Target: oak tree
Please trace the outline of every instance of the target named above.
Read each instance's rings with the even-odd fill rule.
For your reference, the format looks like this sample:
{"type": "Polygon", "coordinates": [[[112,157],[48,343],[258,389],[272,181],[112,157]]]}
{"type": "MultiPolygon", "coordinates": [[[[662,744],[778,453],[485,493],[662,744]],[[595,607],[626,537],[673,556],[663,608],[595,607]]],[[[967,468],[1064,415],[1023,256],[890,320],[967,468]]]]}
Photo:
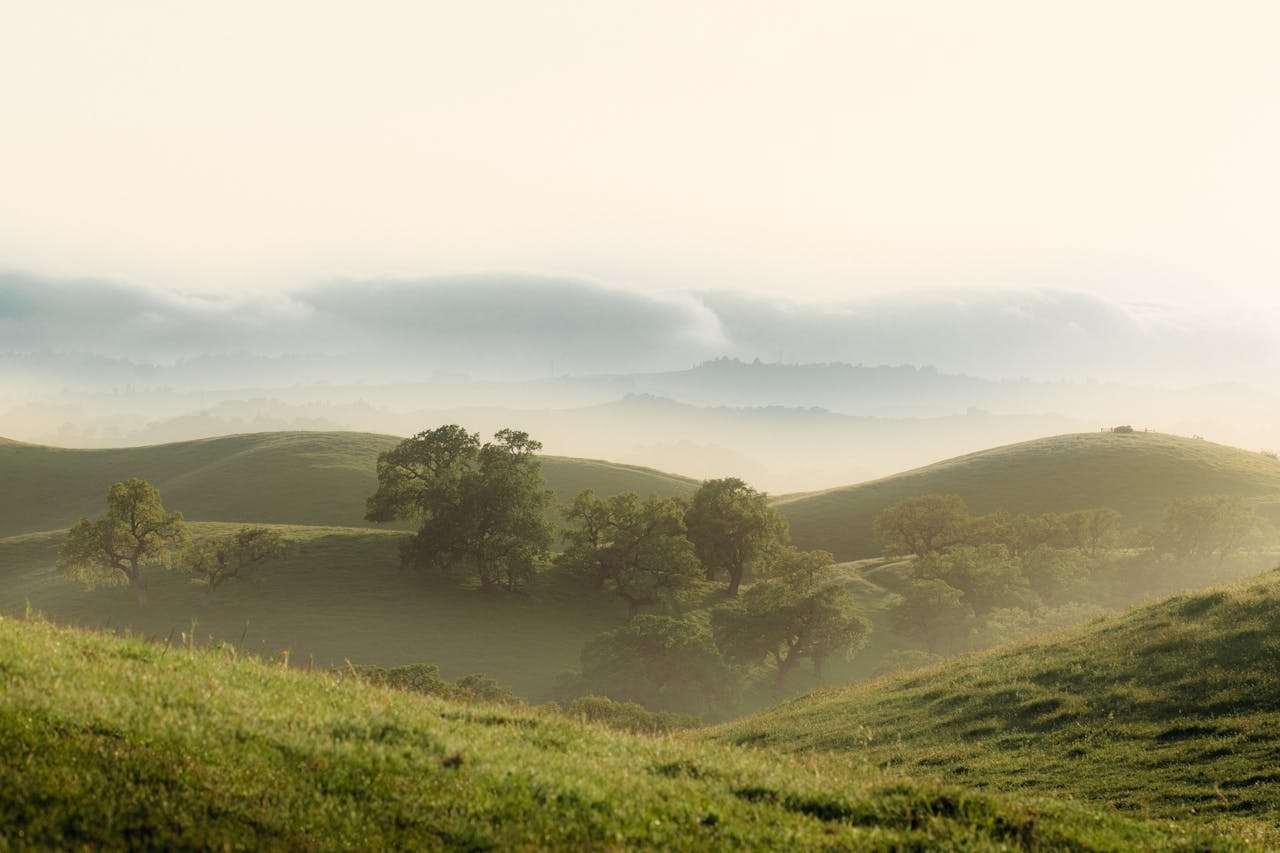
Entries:
{"type": "Polygon", "coordinates": [[[421,522],[418,532],[402,549],[402,560],[406,565],[448,572],[459,566],[475,573],[485,592],[502,586],[511,591],[531,578],[537,564],[546,557],[552,531],[544,515],[552,496],[544,482],[536,453],[543,447],[523,432],[505,428],[494,435],[494,440],[481,445],[478,434],[468,433],[459,425],[448,425],[417,434],[378,456],[378,489],[367,501],[366,520],[381,522],[407,518],[421,522]]]}
{"type": "Polygon", "coordinates": [[[757,491],[738,478],[706,480],[693,495],[685,515],[688,534],[710,581],[723,573],[729,578],[729,594],[736,596],[749,567],[772,549],[783,546],[791,540],[785,520],[768,505],[767,495],[757,491]]]}
{"type": "Polygon", "coordinates": [[[170,567],[172,550],[185,540],[186,533],[182,513],[165,511],[157,489],[143,479],[135,478],[113,484],[108,491],[106,516],[95,521],[82,518],[71,530],[58,558],[58,567],[90,588],[97,585],[129,584],[134,588],[140,608],[147,605],[148,591],[144,569],[148,566],[170,567]]]}

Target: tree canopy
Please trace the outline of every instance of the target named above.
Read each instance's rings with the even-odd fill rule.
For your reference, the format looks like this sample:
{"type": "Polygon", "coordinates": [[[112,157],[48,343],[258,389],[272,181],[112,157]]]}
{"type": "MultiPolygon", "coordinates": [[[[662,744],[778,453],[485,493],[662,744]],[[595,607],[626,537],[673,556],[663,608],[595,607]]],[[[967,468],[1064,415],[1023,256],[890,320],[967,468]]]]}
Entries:
{"type": "Polygon", "coordinates": [[[701,713],[731,701],[735,678],[721,659],[706,629],[691,622],[666,616],[643,614],[624,626],[601,634],[582,649],[581,688],[588,692],[603,693],[616,700],[638,702],[650,707],[686,713],[701,713]]]}
{"type": "Polygon", "coordinates": [[[722,573],[728,576],[730,595],[737,595],[742,581],[750,565],[771,549],[789,543],[790,537],[785,520],[768,505],[767,495],[757,491],[738,478],[733,477],[705,481],[694,494],[684,515],[689,537],[711,581],[722,573]]]}
{"type": "Polygon", "coordinates": [[[775,687],[781,691],[788,675],[800,660],[809,659],[819,680],[824,663],[835,655],[851,653],[864,645],[871,631],[870,623],[857,614],[853,595],[846,587],[831,581],[832,559],[826,552],[798,552],[790,548],[768,579],[755,582],[737,599],[712,611],[712,629],[716,644],[729,662],[742,666],[753,666],[763,659],[771,660],[775,668],[775,687]]]}
{"type": "Polygon", "coordinates": [[[700,567],[692,545],[686,537],[682,507],[678,500],[651,495],[643,501],[633,492],[629,491],[602,499],[587,489],[561,510],[568,524],[563,533],[567,546],[558,561],[561,565],[587,575],[597,583],[609,587],[628,604],[628,620],[635,619],[641,607],[654,605],[697,576],[700,567]]]}
{"type": "Polygon", "coordinates": [[[880,512],[873,522],[873,531],[884,544],[886,553],[891,556],[913,555],[920,557],[964,542],[968,533],[970,518],[965,502],[960,496],[952,494],[928,494],[910,498],[880,512]]]}
{"type": "Polygon", "coordinates": [[[143,568],[153,565],[169,568],[172,550],[185,540],[186,530],[181,513],[165,511],[158,490],[146,481],[135,477],[112,485],[108,491],[106,515],[95,522],[83,517],[71,530],[58,558],[59,568],[89,586],[129,583],[134,589],[140,606],[146,606],[149,594],[143,568]]]}
{"type": "Polygon", "coordinates": [[[552,531],[544,515],[552,495],[545,485],[537,455],[542,445],[521,431],[503,429],[482,446],[478,434],[468,433],[459,425],[447,425],[420,433],[378,456],[378,489],[367,501],[366,520],[381,522],[402,519],[419,520],[419,530],[401,550],[405,565],[448,571],[460,566],[475,573],[484,591],[502,587],[512,590],[530,579],[537,564],[546,557],[552,531]]]}

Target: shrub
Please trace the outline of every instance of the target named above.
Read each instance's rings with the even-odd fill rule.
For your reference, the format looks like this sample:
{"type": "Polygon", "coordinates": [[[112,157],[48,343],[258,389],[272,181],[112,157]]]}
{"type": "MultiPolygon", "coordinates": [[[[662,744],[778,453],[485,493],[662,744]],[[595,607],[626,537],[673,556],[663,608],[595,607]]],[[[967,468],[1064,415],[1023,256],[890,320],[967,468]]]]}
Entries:
{"type": "Polygon", "coordinates": [[[637,733],[660,734],[683,729],[697,728],[702,724],[697,716],[667,712],[653,712],[634,702],[617,702],[605,696],[592,695],[575,698],[564,712],[569,716],[603,724],[609,727],[637,733]]]}

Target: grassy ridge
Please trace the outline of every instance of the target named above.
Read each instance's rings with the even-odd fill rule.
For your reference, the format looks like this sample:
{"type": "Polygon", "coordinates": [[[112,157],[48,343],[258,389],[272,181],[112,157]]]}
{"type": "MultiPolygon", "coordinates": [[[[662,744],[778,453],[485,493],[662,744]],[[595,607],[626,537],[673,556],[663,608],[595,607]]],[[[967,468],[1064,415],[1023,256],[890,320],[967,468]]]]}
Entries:
{"type": "Polygon", "coordinates": [[[1158,524],[1164,505],[1172,499],[1214,494],[1238,495],[1254,504],[1262,515],[1280,523],[1280,462],[1263,455],[1200,440],[1155,433],[1084,433],[1034,440],[971,454],[871,482],[814,493],[779,497],[774,505],[788,519],[794,538],[802,547],[828,549],[843,561],[878,555],[880,547],[871,533],[872,520],[882,509],[913,496],[930,493],[956,493],[965,499],[973,513],[982,514],[1003,508],[1012,513],[1060,512],[1107,506],[1120,512],[1125,526],[1158,524]]]}
{"type": "MultiPolygon", "coordinates": [[[[376,488],[376,456],[399,442],[395,437],[362,433],[324,432],[286,432],[239,435],[147,447],[98,450],[73,450],[10,442],[0,443],[0,478],[7,486],[0,494],[0,537],[69,527],[80,518],[101,515],[108,486],[133,475],[147,480],[159,489],[167,507],[182,511],[189,520],[334,526],[364,526],[364,501],[376,488]]],[[[599,461],[543,456],[543,475],[561,503],[588,486],[605,495],[630,488],[644,495],[652,491],[665,495],[692,492],[695,481],[644,468],[599,461]]]]}
{"type": "Polygon", "coordinates": [[[1071,797],[1141,815],[1235,823],[1269,836],[1271,846],[1280,842],[1280,667],[1280,573],[1271,572],[1210,591],[1188,594],[1048,637],[962,658],[899,678],[816,692],[714,731],[720,742],[766,746],[796,752],[836,750],[871,762],[978,788],[1071,797]]]}
{"type": "Polygon", "coordinates": [[[605,730],[548,712],[459,704],[237,658],[233,649],[191,650],[2,619],[0,634],[0,848],[120,847],[214,849],[846,849],[1247,850],[1241,836],[1212,834],[1190,824],[1146,823],[1074,804],[985,794],[908,777],[838,758],[787,757],[679,738],[643,738],[605,730]]]}

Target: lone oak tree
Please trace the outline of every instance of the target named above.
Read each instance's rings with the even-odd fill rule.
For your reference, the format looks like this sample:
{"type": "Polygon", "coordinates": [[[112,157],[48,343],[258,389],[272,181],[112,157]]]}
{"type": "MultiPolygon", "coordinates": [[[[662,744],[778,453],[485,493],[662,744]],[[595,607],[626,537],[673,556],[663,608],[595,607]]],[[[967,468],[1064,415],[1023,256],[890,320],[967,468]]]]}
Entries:
{"type": "Polygon", "coordinates": [[[494,435],[494,441],[481,445],[478,434],[468,433],[459,425],[447,425],[417,434],[380,455],[377,462],[378,489],[367,501],[366,520],[378,522],[408,519],[422,522],[416,535],[401,548],[402,562],[408,566],[436,569],[447,572],[460,564],[477,574],[482,590],[490,591],[501,586],[511,591],[532,576],[536,564],[546,557],[552,531],[544,515],[552,495],[546,488],[536,454],[543,446],[523,432],[505,428],[494,435]]]}
{"type": "Polygon", "coordinates": [[[143,569],[149,565],[169,566],[172,549],[184,542],[186,531],[181,512],[165,512],[157,489],[137,477],[112,485],[108,491],[106,516],[96,521],[83,518],[72,528],[58,558],[58,568],[90,587],[129,583],[135,590],[140,608],[148,603],[148,591],[143,569]]]}
{"type": "Polygon", "coordinates": [[[789,543],[789,534],[785,520],[768,506],[766,494],[758,492],[739,479],[730,477],[705,481],[695,493],[685,513],[685,523],[696,553],[706,570],[707,578],[712,581],[723,572],[729,577],[729,593],[736,596],[747,569],[753,562],[772,549],[789,543]]]}

